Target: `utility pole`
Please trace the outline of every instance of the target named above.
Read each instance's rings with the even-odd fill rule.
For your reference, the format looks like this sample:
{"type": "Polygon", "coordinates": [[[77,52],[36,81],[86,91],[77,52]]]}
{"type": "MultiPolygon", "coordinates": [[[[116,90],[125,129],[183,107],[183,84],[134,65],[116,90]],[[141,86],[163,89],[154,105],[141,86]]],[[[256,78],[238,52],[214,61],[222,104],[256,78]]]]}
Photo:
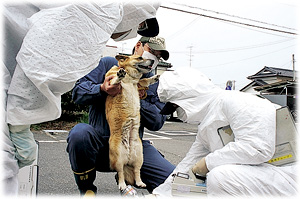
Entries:
{"type": "Polygon", "coordinates": [[[190,48],[190,53],[189,58],[190,56],[189,60],[190,62],[190,66],[191,68],[192,58],[193,54],[192,56],[192,50],[193,46],[192,45],[187,47],[190,48]]]}
{"type": "Polygon", "coordinates": [[[293,81],[295,81],[295,63],[294,54],[292,54],[292,58],[293,68],[293,81]]]}

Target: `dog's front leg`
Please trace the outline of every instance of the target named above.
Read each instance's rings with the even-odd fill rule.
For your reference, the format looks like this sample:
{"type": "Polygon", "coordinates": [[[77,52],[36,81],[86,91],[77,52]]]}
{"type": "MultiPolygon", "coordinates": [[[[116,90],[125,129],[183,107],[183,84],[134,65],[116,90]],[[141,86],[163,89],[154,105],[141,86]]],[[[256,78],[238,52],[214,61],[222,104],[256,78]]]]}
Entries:
{"type": "Polygon", "coordinates": [[[125,77],[126,73],[126,71],[122,68],[121,67],[117,73],[117,77],[113,78],[110,83],[113,85],[120,83],[123,78],[125,77]]]}
{"type": "Polygon", "coordinates": [[[155,75],[149,78],[144,78],[139,81],[139,84],[143,87],[147,87],[152,84],[156,83],[159,79],[160,75],[155,75]]]}

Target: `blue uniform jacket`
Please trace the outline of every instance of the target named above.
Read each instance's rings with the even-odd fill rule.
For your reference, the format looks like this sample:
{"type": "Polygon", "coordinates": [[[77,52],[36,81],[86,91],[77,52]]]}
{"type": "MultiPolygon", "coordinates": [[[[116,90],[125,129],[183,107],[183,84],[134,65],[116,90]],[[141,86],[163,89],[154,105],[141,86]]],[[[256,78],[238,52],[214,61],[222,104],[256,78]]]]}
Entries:
{"type": "MultiPolygon", "coordinates": [[[[74,102],[79,104],[90,105],[89,112],[89,124],[93,126],[97,131],[105,136],[109,136],[110,134],[108,123],[107,124],[105,113],[105,101],[108,94],[100,90],[100,86],[104,81],[106,72],[115,65],[119,65],[116,59],[112,57],[103,57],[100,61],[98,66],[92,71],[77,82],[73,90],[72,97],[74,102]]],[[[155,131],[159,130],[163,126],[166,116],[162,115],[159,113],[165,104],[159,101],[157,94],[158,83],[154,83],[156,84],[151,85],[147,91],[147,98],[141,101],[141,123],[139,131],[139,135],[142,140],[144,128],[145,127],[150,130],[155,131]]],[[[147,74],[144,74],[142,78],[153,76],[152,72],[147,74]]]]}

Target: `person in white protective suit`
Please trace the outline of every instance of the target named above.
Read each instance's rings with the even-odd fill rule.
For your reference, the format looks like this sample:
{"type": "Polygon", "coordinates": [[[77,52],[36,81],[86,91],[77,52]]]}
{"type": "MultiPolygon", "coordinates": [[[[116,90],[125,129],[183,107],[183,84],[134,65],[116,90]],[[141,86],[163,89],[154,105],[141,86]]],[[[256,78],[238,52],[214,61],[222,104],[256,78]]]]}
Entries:
{"type": "Polygon", "coordinates": [[[34,4],[30,3],[16,4],[6,4],[3,8],[5,27],[4,48],[5,84],[5,101],[6,105],[5,119],[3,127],[4,136],[2,153],[5,158],[4,162],[3,193],[15,195],[17,191],[17,175],[19,168],[29,165],[35,160],[37,148],[29,125],[57,119],[61,114],[61,95],[72,89],[76,81],[87,74],[97,66],[107,42],[110,38],[119,41],[136,37],[138,33],[143,36],[157,36],[159,29],[155,16],[160,3],[155,1],[148,2],[126,1],[97,1],[99,2],[76,4],[34,4]]]}
{"type": "MultiPolygon", "coordinates": [[[[272,158],[275,151],[275,145],[276,111],[275,105],[268,101],[252,94],[243,93],[238,91],[229,91],[223,90],[213,84],[206,76],[196,69],[186,68],[182,68],[172,72],[165,72],[160,78],[158,93],[159,97],[162,102],[169,102],[179,106],[176,110],[178,115],[178,118],[185,122],[193,124],[198,124],[198,132],[195,141],[183,160],[177,166],[172,174],[179,172],[188,173],[189,169],[198,174],[203,176],[207,175],[207,192],[209,196],[289,196],[297,194],[296,185],[296,165],[283,166],[278,167],[265,163],[272,158]],[[217,131],[218,128],[222,127],[230,125],[235,137],[235,141],[223,146],[217,131]]],[[[171,183],[173,178],[171,174],[166,181],[152,192],[161,196],[171,196],[171,183]]]]}

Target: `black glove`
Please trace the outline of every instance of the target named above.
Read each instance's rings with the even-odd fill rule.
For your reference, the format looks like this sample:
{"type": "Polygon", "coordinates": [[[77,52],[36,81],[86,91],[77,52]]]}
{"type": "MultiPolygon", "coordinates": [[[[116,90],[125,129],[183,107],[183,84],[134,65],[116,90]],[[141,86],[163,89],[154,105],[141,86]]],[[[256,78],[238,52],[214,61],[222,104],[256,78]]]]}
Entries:
{"type": "Polygon", "coordinates": [[[160,114],[165,115],[169,115],[173,113],[179,106],[173,103],[169,102],[168,101],[160,112],[160,114]]]}

